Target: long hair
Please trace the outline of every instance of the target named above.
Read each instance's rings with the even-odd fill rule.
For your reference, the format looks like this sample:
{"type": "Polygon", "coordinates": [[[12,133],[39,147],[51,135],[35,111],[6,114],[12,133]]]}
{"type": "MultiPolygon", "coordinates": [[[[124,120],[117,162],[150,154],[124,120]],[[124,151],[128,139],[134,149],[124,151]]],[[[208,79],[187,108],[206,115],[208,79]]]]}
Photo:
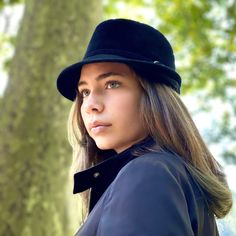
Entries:
{"type": "MultiPolygon", "coordinates": [[[[221,167],[207,148],[187,109],[176,92],[168,86],[157,83],[151,83],[137,75],[137,78],[143,90],[140,107],[140,112],[144,126],[147,127],[148,133],[156,142],[159,148],[170,150],[181,156],[188,170],[202,190],[208,205],[210,211],[218,218],[223,218],[230,210],[232,206],[232,194],[227,184],[226,179],[221,167]]],[[[68,122],[68,137],[73,149],[74,171],[79,171],[92,166],[103,160],[106,156],[110,154],[111,150],[101,150],[97,148],[95,142],[91,139],[86,130],[81,116],[80,109],[82,101],[78,95],[71,110],[68,122]]],[[[88,204],[88,192],[83,195],[86,204],[88,204]]]]}

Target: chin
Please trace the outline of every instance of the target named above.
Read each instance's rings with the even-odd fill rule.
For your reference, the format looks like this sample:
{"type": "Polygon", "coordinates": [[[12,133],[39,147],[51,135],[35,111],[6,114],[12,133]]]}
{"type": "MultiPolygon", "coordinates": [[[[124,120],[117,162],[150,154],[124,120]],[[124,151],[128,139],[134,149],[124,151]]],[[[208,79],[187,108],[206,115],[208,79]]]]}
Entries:
{"type": "Polygon", "coordinates": [[[95,141],[97,147],[102,150],[114,149],[114,145],[113,145],[109,143],[104,141],[100,141],[99,139],[99,141],[95,139],[94,141],[95,141]]]}
{"type": "Polygon", "coordinates": [[[120,144],[120,143],[111,142],[111,139],[110,141],[109,139],[110,142],[104,141],[101,142],[100,140],[98,141],[95,140],[96,145],[99,149],[104,150],[113,150],[117,153],[119,153],[123,151],[130,146],[132,145],[117,145],[120,144]]]}

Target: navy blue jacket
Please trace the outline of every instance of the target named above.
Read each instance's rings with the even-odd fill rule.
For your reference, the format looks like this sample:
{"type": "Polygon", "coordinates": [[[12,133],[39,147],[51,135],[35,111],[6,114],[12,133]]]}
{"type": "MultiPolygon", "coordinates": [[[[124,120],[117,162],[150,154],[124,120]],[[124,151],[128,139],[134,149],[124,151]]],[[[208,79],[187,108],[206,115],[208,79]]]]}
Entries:
{"type": "Polygon", "coordinates": [[[218,232],[214,216],[208,209],[204,195],[200,188],[188,171],[182,159],[175,154],[167,151],[150,151],[138,156],[133,153],[139,151],[153,144],[153,139],[147,139],[142,142],[133,146],[125,151],[87,170],[75,174],[74,178],[75,182],[74,189],[74,193],[81,192],[91,187],[91,193],[90,212],[88,217],[75,236],[217,236],[218,232]]]}

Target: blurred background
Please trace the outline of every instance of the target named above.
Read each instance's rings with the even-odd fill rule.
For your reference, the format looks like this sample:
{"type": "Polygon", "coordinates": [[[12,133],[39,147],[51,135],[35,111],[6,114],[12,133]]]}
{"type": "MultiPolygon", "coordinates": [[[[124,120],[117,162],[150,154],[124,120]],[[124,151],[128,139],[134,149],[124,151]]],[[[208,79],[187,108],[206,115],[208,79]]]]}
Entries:
{"type": "MultiPolygon", "coordinates": [[[[196,124],[213,154],[225,169],[230,187],[236,197],[236,45],[236,0],[84,0],[0,0],[0,7],[0,236],[7,236],[51,236],[74,235],[81,222],[81,208],[76,196],[72,195],[73,181],[73,174],[69,173],[72,159],[71,149],[67,141],[66,124],[71,102],[64,99],[58,94],[55,84],[57,76],[64,67],[81,59],[86,46],[95,26],[102,20],[110,18],[128,18],[145,22],[158,29],[165,34],[173,46],[176,57],[177,70],[181,74],[183,82],[182,89],[182,98],[190,111],[196,124]]],[[[226,236],[236,235],[236,206],[225,219],[217,221],[221,235],[226,236]]]]}

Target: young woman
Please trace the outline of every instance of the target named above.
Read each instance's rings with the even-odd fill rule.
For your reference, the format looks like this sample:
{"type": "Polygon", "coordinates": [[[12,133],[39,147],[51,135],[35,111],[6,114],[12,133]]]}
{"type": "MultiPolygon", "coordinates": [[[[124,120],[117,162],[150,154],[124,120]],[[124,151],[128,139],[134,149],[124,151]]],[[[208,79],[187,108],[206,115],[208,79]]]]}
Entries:
{"type": "Polygon", "coordinates": [[[88,217],[76,235],[81,236],[178,236],[209,236],[218,235],[215,219],[224,217],[229,211],[232,205],[232,197],[221,168],[207,148],[180,97],[181,78],[175,70],[175,60],[171,46],[165,37],[157,30],[145,24],[125,19],[106,20],[97,26],[91,39],[83,60],[63,70],[59,76],[57,82],[58,89],[63,96],[73,101],[69,124],[69,135],[79,172],[74,175],[74,194],[90,190],[88,194],[83,195],[87,201],[88,217]]]}

